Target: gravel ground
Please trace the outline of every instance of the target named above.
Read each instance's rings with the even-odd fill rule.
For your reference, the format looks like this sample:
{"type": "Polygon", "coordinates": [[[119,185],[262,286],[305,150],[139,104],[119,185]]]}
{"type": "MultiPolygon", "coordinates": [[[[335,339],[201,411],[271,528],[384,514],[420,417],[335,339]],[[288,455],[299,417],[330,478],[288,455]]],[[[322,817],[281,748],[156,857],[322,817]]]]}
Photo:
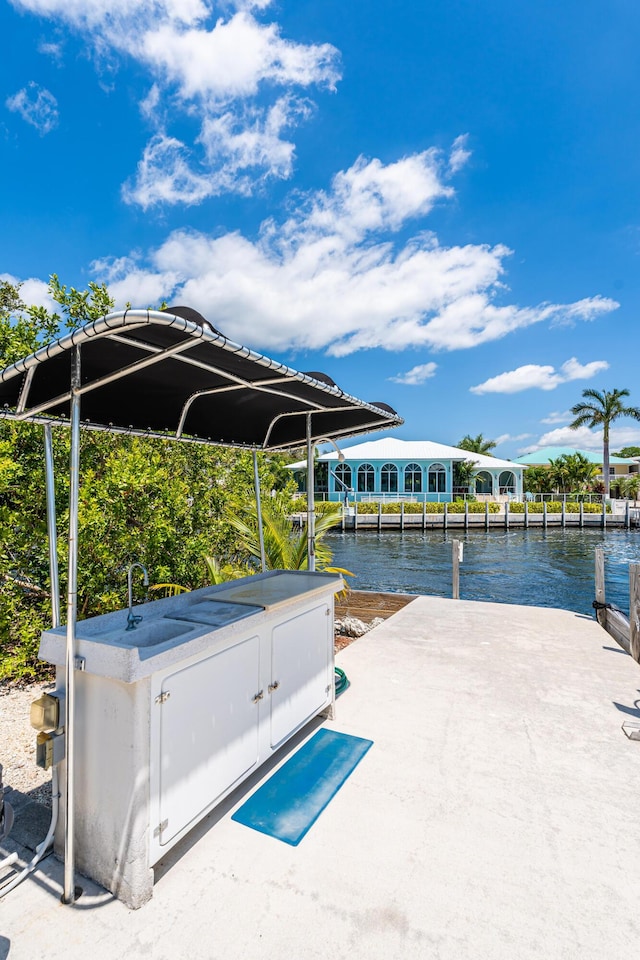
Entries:
{"type": "Polygon", "coordinates": [[[47,805],[51,805],[51,771],[45,771],[36,765],[36,739],[37,733],[30,725],[30,704],[44,690],[53,688],[52,684],[35,683],[31,685],[19,687],[0,686],[0,762],[3,767],[3,784],[28,795],[32,799],[47,805]]]}

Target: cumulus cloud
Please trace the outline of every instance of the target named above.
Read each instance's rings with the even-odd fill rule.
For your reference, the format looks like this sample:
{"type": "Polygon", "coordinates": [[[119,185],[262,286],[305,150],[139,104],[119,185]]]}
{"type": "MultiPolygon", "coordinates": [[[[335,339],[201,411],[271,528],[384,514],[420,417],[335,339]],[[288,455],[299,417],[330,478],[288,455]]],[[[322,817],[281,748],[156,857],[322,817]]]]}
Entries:
{"type": "Polygon", "coordinates": [[[52,313],[57,313],[58,306],[49,294],[49,287],[47,283],[37,278],[29,278],[22,280],[11,274],[3,272],[0,276],[0,280],[4,281],[20,288],[20,298],[25,305],[42,306],[52,313]]]}
{"type": "MultiPolygon", "coordinates": [[[[329,43],[299,43],[283,36],[279,24],[258,19],[270,5],[268,0],[163,0],[11,0],[17,8],[64,23],[86,37],[100,70],[107,63],[111,71],[118,57],[130,57],[146,70],[150,86],[140,98],[140,112],[152,130],[134,175],[123,187],[124,201],[147,208],[162,204],[193,204],[224,192],[250,193],[268,177],[284,179],[292,174],[295,147],[289,133],[311,115],[310,88],[334,90],[340,76],[339,52],[329,43]],[[198,130],[190,143],[176,136],[174,124],[187,118],[198,130]]],[[[460,162],[464,149],[460,144],[451,163],[460,162]]]]}
{"type": "MultiPolygon", "coordinates": [[[[606,361],[594,361],[584,365],[580,364],[576,358],[571,358],[562,365],[558,372],[553,366],[545,365],[525,365],[493,377],[478,385],[470,388],[471,392],[476,394],[497,393],[514,393],[534,388],[547,391],[555,389],[561,384],[578,379],[589,379],[604,370],[608,369],[609,365],[606,361]]],[[[573,316],[577,316],[574,305],[570,305],[566,308],[573,316]]]]}
{"type": "MultiPolygon", "coordinates": [[[[591,430],[585,426],[573,430],[566,426],[544,433],[537,442],[521,449],[518,453],[531,453],[548,446],[567,446],[573,448],[601,452],[603,447],[603,430],[591,430]]],[[[615,422],[611,427],[610,434],[610,451],[614,451],[626,446],[640,445],[640,425],[625,426],[615,422]]]]}
{"type": "Polygon", "coordinates": [[[410,385],[419,385],[423,383],[428,379],[434,376],[437,366],[433,361],[428,363],[415,366],[405,373],[388,378],[391,381],[399,384],[410,385]]]}
{"type": "MultiPolygon", "coordinates": [[[[329,189],[293,196],[294,212],[282,222],[266,220],[254,240],[235,232],[213,237],[190,230],[174,230],[156,250],[102,261],[94,269],[108,282],[119,303],[149,304],[150,290],[157,290],[157,298],[190,303],[234,340],[273,350],[323,349],[336,357],[375,347],[399,351],[409,347],[445,350],[468,348],[506,336],[510,332],[562,316],[565,311],[585,319],[616,309],[617,302],[596,296],[572,304],[502,305],[496,301],[506,296],[503,277],[510,250],[503,246],[473,245],[442,247],[434,235],[423,230],[397,243],[398,231],[407,231],[412,220],[426,216],[436,204],[452,196],[447,155],[431,149],[385,165],[379,160],[362,158],[334,177],[329,189]]],[[[175,191],[179,182],[184,202],[194,202],[207,188],[206,178],[194,175],[183,159],[181,142],[159,140],[157,146],[174,172],[164,180],[155,179],[155,190],[175,191]]],[[[569,380],[594,375],[594,365],[581,366],[572,358],[557,375],[569,380]]]]}
{"type": "Polygon", "coordinates": [[[36,128],[42,137],[50,132],[58,125],[58,105],[55,96],[48,90],[31,81],[28,85],[9,97],[5,102],[8,109],[19,114],[26,122],[36,128]]]}

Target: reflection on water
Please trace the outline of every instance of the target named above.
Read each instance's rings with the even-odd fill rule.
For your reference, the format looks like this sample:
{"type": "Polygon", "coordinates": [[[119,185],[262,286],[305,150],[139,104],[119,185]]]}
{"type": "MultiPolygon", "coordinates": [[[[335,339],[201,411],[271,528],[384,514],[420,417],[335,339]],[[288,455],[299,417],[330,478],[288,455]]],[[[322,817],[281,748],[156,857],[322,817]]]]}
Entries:
{"type": "Polygon", "coordinates": [[[460,597],[468,599],[563,608],[590,615],[595,591],[594,560],[596,546],[604,547],[607,602],[614,603],[627,613],[629,608],[629,563],[640,563],[640,531],[568,530],[528,530],[493,531],[385,531],[331,532],[326,539],[333,552],[333,564],[345,568],[358,575],[350,584],[356,589],[452,596],[452,538],[464,541],[464,560],[460,568],[460,597]]]}

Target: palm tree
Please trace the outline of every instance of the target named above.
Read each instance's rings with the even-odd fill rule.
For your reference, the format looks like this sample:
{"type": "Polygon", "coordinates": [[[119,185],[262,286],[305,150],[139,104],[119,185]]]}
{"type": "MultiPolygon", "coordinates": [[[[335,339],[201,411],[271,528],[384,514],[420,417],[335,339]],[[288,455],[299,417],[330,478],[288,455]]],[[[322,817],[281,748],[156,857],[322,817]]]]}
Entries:
{"type": "MultiPolygon", "coordinates": [[[[307,569],[307,535],[305,530],[297,531],[293,529],[287,504],[276,499],[262,503],[263,535],[267,570],[281,569],[298,570],[307,569]]],[[[239,513],[229,512],[227,519],[235,529],[237,537],[236,542],[241,554],[248,555],[256,564],[260,559],[260,542],[255,507],[247,507],[239,513]]],[[[331,504],[318,511],[315,526],[317,570],[327,569],[331,562],[331,550],[323,540],[324,535],[341,520],[341,505],[331,504]]]]}
{"type": "Polygon", "coordinates": [[[569,425],[571,429],[577,429],[585,425],[591,429],[602,426],[603,430],[603,466],[604,496],[609,497],[609,442],[610,424],[620,417],[627,416],[640,421],[640,408],[636,407],[624,406],[623,398],[629,396],[629,390],[625,389],[600,392],[594,389],[586,389],[581,393],[585,400],[573,406],[571,411],[575,418],[569,425]]]}
{"type": "Polygon", "coordinates": [[[497,445],[495,441],[485,439],[481,433],[474,438],[467,434],[457,445],[458,448],[467,451],[489,456],[493,456],[491,452],[497,445]]]}
{"type": "Polygon", "coordinates": [[[627,499],[633,498],[634,506],[636,505],[640,491],[640,474],[636,473],[623,478],[620,480],[619,484],[621,492],[627,499]]]}

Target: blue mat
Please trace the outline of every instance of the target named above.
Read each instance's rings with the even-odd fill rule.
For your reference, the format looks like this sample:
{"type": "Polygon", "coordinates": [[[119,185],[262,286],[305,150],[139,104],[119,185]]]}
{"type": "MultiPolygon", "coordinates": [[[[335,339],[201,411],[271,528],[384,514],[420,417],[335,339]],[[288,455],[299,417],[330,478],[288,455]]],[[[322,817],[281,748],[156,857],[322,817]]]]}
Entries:
{"type": "Polygon", "coordinates": [[[374,742],[322,728],[278,770],[233,814],[231,819],[294,846],[298,844],[374,742]]]}

